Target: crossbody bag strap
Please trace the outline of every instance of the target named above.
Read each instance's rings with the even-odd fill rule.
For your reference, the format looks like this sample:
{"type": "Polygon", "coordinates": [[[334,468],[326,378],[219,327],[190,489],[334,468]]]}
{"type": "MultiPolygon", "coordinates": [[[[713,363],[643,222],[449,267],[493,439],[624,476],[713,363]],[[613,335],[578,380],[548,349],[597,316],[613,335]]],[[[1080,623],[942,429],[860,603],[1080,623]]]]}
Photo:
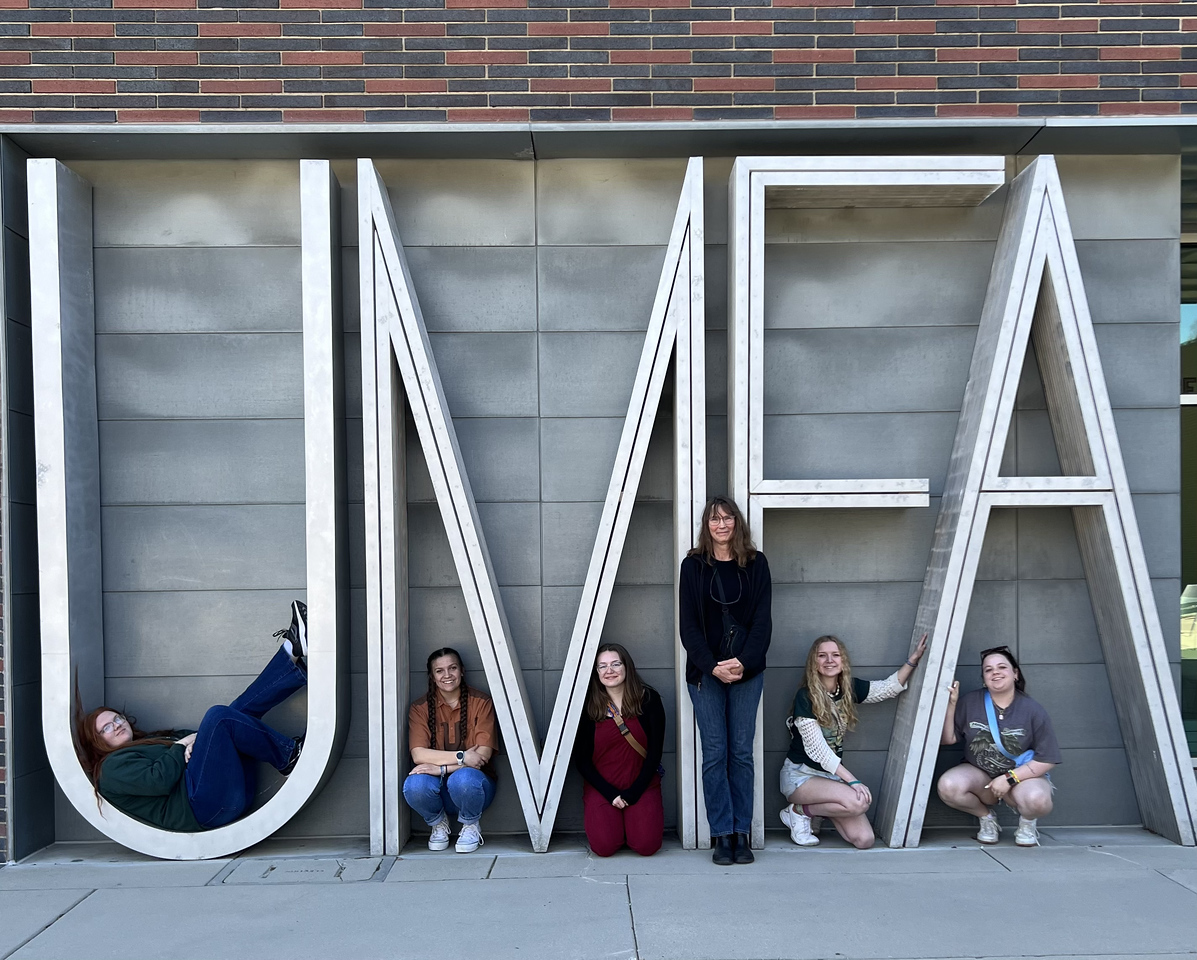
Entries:
{"type": "Polygon", "coordinates": [[[990,692],[986,690],[984,700],[989,729],[995,745],[1002,755],[1014,763],[1017,767],[1031,761],[1035,755],[1033,750],[1026,751],[1018,757],[1015,757],[1006,750],[1002,742],[998,727],[994,704],[990,692]]]}
{"type": "Polygon", "coordinates": [[[647,758],[647,749],[639,743],[625,723],[619,710],[615,708],[614,704],[609,703],[608,708],[608,715],[614,719],[620,732],[625,738],[629,744],[643,760],[647,758]]]}

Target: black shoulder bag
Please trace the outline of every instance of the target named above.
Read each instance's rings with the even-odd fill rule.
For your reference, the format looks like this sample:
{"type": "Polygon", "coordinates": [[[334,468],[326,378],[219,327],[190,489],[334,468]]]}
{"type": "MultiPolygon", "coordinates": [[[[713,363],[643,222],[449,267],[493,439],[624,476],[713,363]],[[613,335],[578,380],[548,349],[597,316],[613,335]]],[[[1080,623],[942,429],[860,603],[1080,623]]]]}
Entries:
{"type": "MultiPolygon", "coordinates": [[[[723,630],[720,646],[720,660],[738,658],[746,644],[748,633],[747,629],[733,618],[730,611],[730,603],[738,602],[742,594],[742,584],[740,584],[740,593],[735,600],[728,602],[717,570],[713,569],[712,589],[718,594],[712,597],[721,605],[723,630]]],[[[739,573],[737,569],[737,579],[739,582],[739,573]]]]}

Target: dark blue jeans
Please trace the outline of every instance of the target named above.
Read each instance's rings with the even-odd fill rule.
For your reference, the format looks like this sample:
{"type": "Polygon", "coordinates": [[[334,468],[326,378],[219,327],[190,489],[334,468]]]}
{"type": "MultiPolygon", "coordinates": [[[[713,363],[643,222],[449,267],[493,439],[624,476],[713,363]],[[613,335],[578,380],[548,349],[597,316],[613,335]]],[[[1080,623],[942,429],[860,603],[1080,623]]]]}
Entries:
{"type": "Polygon", "coordinates": [[[688,685],[702,746],[702,779],[706,811],[712,837],[751,832],[753,809],[754,779],[753,745],[757,709],[763,689],[764,677],[762,673],[750,679],[729,685],[705,675],[699,686],[688,685]]]}
{"type": "Polygon", "coordinates": [[[196,818],[204,829],[219,827],[240,817],[255,797],[257,785],[257,762],[262,761],[280,769],[286,765],[295,747],[295,740],[278,732],[261,721],[263,715],[307,684],[306,672],[294,663],[281,646],[265,669],[231,705],[210,707],[201,722],[185,774],[189,799],[196,818]]]}
{"type": "Polygon", "coordinates": [[[495,793],[494,784],[487,775],[476,769],[465,767],[450,774],[443,780],[438,776],[426,774],[412,774],[407,777],[403,786],[404,797],[410,807],[430,825],[435,825],[445,813],[450,816],[457,814],[459,822],[463,825],[479,822],[483,813],[493,800],[495,793]]]}

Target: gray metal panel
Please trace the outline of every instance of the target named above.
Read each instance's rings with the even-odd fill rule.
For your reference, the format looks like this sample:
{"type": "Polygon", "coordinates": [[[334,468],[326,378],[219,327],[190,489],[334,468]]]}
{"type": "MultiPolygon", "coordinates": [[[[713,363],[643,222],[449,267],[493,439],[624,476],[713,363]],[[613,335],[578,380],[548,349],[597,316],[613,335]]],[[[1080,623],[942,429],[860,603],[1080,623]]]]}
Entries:
{"type": "Polygon", "coordinates": [[[1037,664],[1066,664],[1103,663],[1103,656],[1086,580],[1024,580],[1019,586],[1018,623],[1019,654],[1025,662],[1037,664]]]}
{"type": "Polygon", "coordinates": [[[429,335],[449,410],[453,416],[476,417],[482,416],[524,417],[537,415],[536,377],[537,373],[537,350],[536,335],[532,333],[441,333],[429,335]]]}
{"type": "Polygon", "coordinates": [[[677,205],[677,184],[683,180],[686,170],[686,159],[634,160],[610,159],[543,160],[537,164],[536,211],[539,243],[552,245],[667,244],[677,205]]]}
{"type": "Polygon", "coordinates": [[[6,333],[7,367],[5,371],[9,409],[29,415],[33,414],[32,352],[30,328],[8,318],[6,322],[6,333]]]}
{"type": "Polygon", "coordinates": [[[1175,407],[1179,377],[1178,325],[1169,323],[1108,323],[1094,327],[1094,333],[1105,369],[1110,401],[1113,407],[1175,407]]]}
{"type": "MultiPolygon", "coordinates": [[[[537,505],[533,503],[478,503],[478,513],[491,553],[497,583],[504,585],[530,585],[540,583],[541,552],[537,505]]],[[[456,585],[458,579],[439,509],[433,504],[408,504],[408,515],[410,550],[409,567],[409,583],[411,587],[434,587],[456,585]]]]}
{"type": "Polygon", "coordinates": [[[1056,786],[1052,822],[1074,825],[1097,824],[1141,824],[1142,820],[1124,748],[1110,749],[1061,749],[1063,762],[1053,770],[1053,782],[1056,786]],[[1101,789],[1086,789],[1086,784],[1099,784],[1101,789]]]}
{"type": "Polygon", "coordinates": [[[1077,253],[1094,322],[1150,322],[1177,323],[1179,307],[1176,292],[1180,285],[1180,248],[1175,239],[1155,240],[1110,240],[1077,242],[1077,253]]]}
{"type": "Polygon", "coordinates": [[[7,421],[8,433],[3,463],[8,482],[8,496],[12,502],[34,504],[36,495],[34,429],[32,417],[9,409],[7,421]]]}
{"type": "Polygon", "coordinates": [[[185,506],[111,506],[103,509],[104,583],[106,590],[255,589],[299,589],[305,584],[304,507],[296,505],[254,505],[210,506],[191,505],[185,506]]]}
{"type": "Polygon", "coordinates": [[[1012,580],[1022,576],[1018,563],[1020,556],[1018,536],[1020,528],[1018,519],[1019,511],[1011,509],[996,509],[991,511],[977,571],[977,580],[1012,580]]]}
{"type": "MultiPolygon", "coordinates": [[[[650,583],[632,584],[622,583],[613,588],[611,605],[603,627],[602,642],[612,642],[624,645],[632,656],[639,672],[658,671],[661,696],[672,701],[674,688],[673,610],[675,598],[671,583],[650,583]]],[[[659,528],[653,534],[659,537],[659,528]]]]}
{"type": "Polygon", "coordinates": [[[661,531],[670,530],[672,518],[672,504],[667,502],[651,502],[637,501],[634,507],[625,545],[621,556],[615,582],[620,585],[671,583],[673,574],[673,548],[667,537],[661,535],[661,531]]]}
{"type": "Polygon", "coordinates": [[[1003,644],[1019,651],[1018,612],[1021,583],[1012,581],[993,581],[977,580],[962,638],[958,666],[973,667],[972,674],[980,680],[980,651],[1003,644]]]}
{"type": "MultiPolygon", "coordinates": [[[[446,587],[412,587],[409,592],[408,626],[410,647],[409,654],[413,672],[422,671],[429,653],[444,646],[454,647],[462,653],[467,671],[477,674],[470,677],[470,683],[476,685],[486,680],[471,627],[464,597],[458,586],[446,587]]],[[[541,669],[542,663],[541,618],[541,589],[539,585],[501,587],[500,593],[521,667],[527,671],[541,669]]],[[[420,672],[420,682],[413,687],[413,696],[418,696],[427,686],[420,672]]]]}
{"type": "Polygon", "coordinates": [[[295,161],[78,161],[70,166],[95,186],[95,246],[194,246],[299,245],[300,237],[299,166],[295,161]]]}
{"type": "Polygon", "coordinates": [[[369,835],[368,800],[368,759],[346,757],[336,767],[330,779],[312,800],[273,835],[279,839],[308,837],[323,838],[331,836],[344,837],[359,837],[369,835]]]}
{"type": "Polygon", "coordinates": [[[975,326],[941,326],[929,328],[884,328],[870,331],[864,336],[852,329],[771,330],[765,334],[764,396],[766,414],[871,412],[879,410],[902,411],[959,411],[976,333],[975,326]]]}
{"type": "MultiPolygon", "coordinates": [[[[1057,161],[1064,197],[1075,240],[1179,238],[1180,157],[1165,155],[1128,156],[1059,156],[1057,161]]],[[[1020,164],[1028,159],[1019,157],[1020,164]]]]}
{"type": "MultiPolygon", "coordinates": [[[[993,256],[994,243],[953,241],[917,243],[839,243],[767,244],[765,248],[765,328],[922,326],[927,325],[956,326],[973,323],[980,317],[986,283],[993,256]]],[[[871,334],[859,334],[857,339],[869,341],[871,334]]]]}
{"type": "Polygon", "coordinates": [[[705,322],[707,331],[725,331],[727,327],[728,289],[728,280],[727,245],[707,244],[704,252],[705,274],[705,322]]]}
{"type": "Polygon", "coordinates": [[[1008,458],[1003,464],[1002,475],[1041,476],[1061,476],[1062,472],[1047,409],[1017,410],[1012,418],[1014,427],[1007,439],[1008,446],[1013,445],[1016,450],[1016,460],[1012,461],[1008,458]]]}
{"type": "Polygon", "coordinates": [[[1179,578],[1181,569],[1180,548],[1180,494],[1134,494],[1133,499],[1135,516],[1143,542],[1143,550],[1150,576],[1156,578],[1179,578]]]}
{"type": "Polygon", "coordinates": [[[566,417],[573,416],[624,417],[644,342],[641,334],[613,332],[572,333],[543,333],[539,337],[540,414],[547,417],[566,417]]]}
{"type": "MultiPolygon", "coordinates": [[[[536,243],[534,190],[535,164],[521,161],[449,159],[427,160],[378,159],[373,164],[385,184],[405,245],[426,246],[529,246],[536,243]]],[[[333,166],[344,187],[342,230],[343,242],[352,245],[358,243],[356,173],[353,163],[337,163],[333,166]]]]}
{"type": "MultiPolygon", "coordinates": [[[[540,488],[540,453],[536,419],[531,417],[517,418],[485,417],[474,419],[463,417],[453,418],[459,445],[475,496],[480,502],[519,501],[538,500],[540,488]]],[[[406,430],[407,442],[408,502],[434,502],[435,497],[424,456],[415,429],[406,430]]]]}
{"type": "Polygon", "coordinates": [[[1062,748],[1117,749],[1124,745],[1104,663],[1058,664],[1034,664],[1024,655],[1021,660],[1027,672],[1028,693],[1046,707],[1062,748]]]}
{"type": "MultiPolygon", "coordinates": [[[[28,240],[11,228],[5,228],[3,236],[3,261],[5,300],[3,310],[7,317],[27,325],[30,321],[30,280],[28,240]]],[[[26,205],[21,203],[22,208],[26,205]]]]}
{"type": "Polygon", "coordinates": [[[1135,492],[1175,493],[1180,491],[1180,407],[1162,409],[1124,409],[1112,411],[1125,461],[1130,489],[1135,492]]]}
{"type": "MultiPolygon", "coordinates": [[[[6,713],[6,722],[13,727],[12,755],[8,758],[8,776],[17,779],[46,768],[48,764],[40,720],[40,700],[41,682],[37,681],[28,684],[14,685],[13,690],[13,700],[6,713]]],[[[24,818],[33,812],[20,809],[19,825],[23,827],[24,818]]]]}
{"type": "Polygon", "coordinates": [[[537,253],[535,247],[437,246],[414,247],[404,245],[414,287],[429,332],[506,332],[535,330],[537,326],[537,253]]]}
{"type": "Polygon", "coordinates": [[[591,417],[551,418],[543,416],[540,420],[540,444],[543,460],[541,468],[542,480],[541,498],[546,501],[603,501],[623,426],[622,419],[591,417]]]}
{"type": "Polygon", "coordinates": [[[298,334],[274,334],[165,336],[150,334],[96,336],[97,389],[100,418],[109,419],[174,417],[183,418],[301,418],[303,413],[302,341],[298,334]]]}
{"type": "Polygon", "coordinates": [[[543,562],[543,582],[545,586],[580,585],[584,582],[587,567],[603,507],[602,502],[545,502],[540,506],[543,562]]]}
{"type": "MultiPolygon", "coordinates": [[[[1179,611],[1181,591],[1181,584],[1179,578],[1161,578],[1152,580],[1153,593],[1158,612],[1162,622],[1161,626],[1169,660],[1178,665],[1181,659],[1180,644],[1180,624],[1179,611]]],[[[1177,678],[1177,688],[1179,691],[1179,678],[1177,678]]]]}
{"type": "Polygon", "coordinates": [[[38,596],[34,594],[17,594],[12,595],[5,619],[8,639],[18,654],[4,665],[14,685],[36,683],[40,677],[40,658],[36,655],[40,650],[38,596]]]}
{"type": "Polygon", "coordinates": [[[764,420],[764,478],[805,479],[825,479],[887,477],[929,477],[931,496],[938,496],[942,491],[958,417],[952,413],[879,413],[766,416],[764,420]]]}
{"type": "Polygon", "coordinates": [[[665,255],[665,246],[546,246],[539,249],[537,274],[539,315],[538,323],[540,330],[575,331],[626,330],[643,332],[647,326],[665,255]]]}
{"type": "Polygon", "coordinates": [[[98,333],[130,333],[299,332],[301,328],[301,260],[299,247],[120,247],[95,250],[96,327],[98,333]]]}
{"type": "Polygon", "coordinates": [[[0,193],[5,199],[2,205],[3,226],[14,231],[22,237],[28,237],[27,179],[26,162],[29,155],[17,146],[11,138],[5,137],[0,145],[0,193]]]}
{"type": "Polygon", "coordinates": [[[100,423],[101,461],[101,494],[104,505],[168,503],[303,503],[305,494],[303,466],[304,448],[304,420],[125,420],[100,423]]]}
{"type": "Polygon", "coordinates": [[[1066,506],[1018,510],[1018,579],[1083,579],[1084,575],[1071,509],[1066,506]]]}

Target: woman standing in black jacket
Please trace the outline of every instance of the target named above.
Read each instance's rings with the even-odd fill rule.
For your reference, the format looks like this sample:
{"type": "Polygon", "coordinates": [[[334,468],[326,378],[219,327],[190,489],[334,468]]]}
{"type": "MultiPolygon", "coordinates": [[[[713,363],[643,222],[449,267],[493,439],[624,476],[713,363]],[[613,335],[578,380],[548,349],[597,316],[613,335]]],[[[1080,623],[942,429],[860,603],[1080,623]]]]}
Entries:
{"type": "Polygon", "coordinates": [[[665,732],[665,715],[659,694],[640,679],[627,649],[618,644],[604,642],[599,649],[575,743],[573,759],[584,780],[584,824],[590,847],[597,856],[608,857],[626,845],[643,856],[653,855],[661,846],[664,826],[663,804],[659,772],[665,732]]]}
{"type": "Polygon", "coordinates": [[[714,849],[712,859],[716,864],[751,863],[754,859],[750,846],[754,785],[753,744],[758,706],[762,695],[766,653],[771,639],[771,578],[766,557],[756,549],[738,506],[726,497],[712,497],[704,510],[698,543],[681,563],[679,605],[682,643],[687,653],[686,680],[701,741],[703,758],[702,775],[705,803],[714,849]]]}

